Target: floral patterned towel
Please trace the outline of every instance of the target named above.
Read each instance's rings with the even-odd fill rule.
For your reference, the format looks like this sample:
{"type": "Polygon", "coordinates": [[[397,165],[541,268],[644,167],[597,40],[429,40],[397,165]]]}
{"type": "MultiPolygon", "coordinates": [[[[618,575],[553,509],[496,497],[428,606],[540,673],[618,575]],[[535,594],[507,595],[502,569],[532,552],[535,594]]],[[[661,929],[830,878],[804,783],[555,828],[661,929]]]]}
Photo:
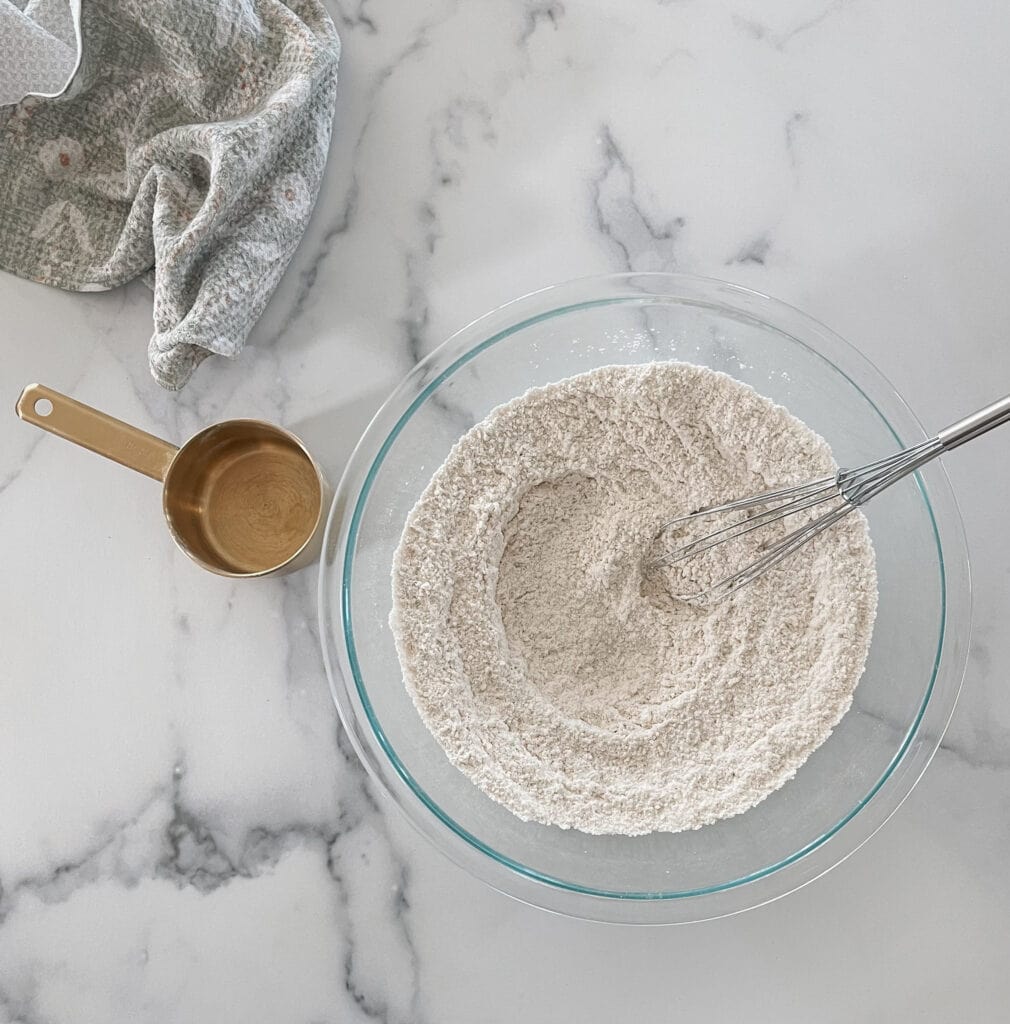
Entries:
{"type": "Polygon", "coordinates": [[[154,332],[148,349],[152,374],[165,388],[180,389],[207,354],[236,355],[264,308],[306,227],[325,165],[333,118],[339,43],[333,24],[318,0],[82,0],[83,63],[68,99],[29,98],[14,107],[0,108],[0,269],[68,290],[110,289],[154,268],[154,332]]]}

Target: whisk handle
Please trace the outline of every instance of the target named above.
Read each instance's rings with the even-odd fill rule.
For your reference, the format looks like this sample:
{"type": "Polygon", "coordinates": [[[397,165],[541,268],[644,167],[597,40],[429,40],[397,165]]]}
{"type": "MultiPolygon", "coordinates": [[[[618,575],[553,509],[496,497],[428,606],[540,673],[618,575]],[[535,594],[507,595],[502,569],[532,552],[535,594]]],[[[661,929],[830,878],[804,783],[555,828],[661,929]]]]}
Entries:
{"type": "Polygon", "coordinates": [[[998,426],[1010,421],[1010,396],[1007,396],[970,415],[939,432],[937,438],[946,452],[985,433],[998,426]]]}

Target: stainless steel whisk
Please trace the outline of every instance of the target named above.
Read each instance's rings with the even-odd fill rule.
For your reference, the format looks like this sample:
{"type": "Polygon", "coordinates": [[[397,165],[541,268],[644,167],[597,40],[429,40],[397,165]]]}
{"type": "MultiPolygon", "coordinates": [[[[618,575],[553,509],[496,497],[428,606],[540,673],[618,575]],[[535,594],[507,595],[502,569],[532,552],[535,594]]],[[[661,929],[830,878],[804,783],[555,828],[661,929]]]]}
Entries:
{"type": "Polygon", "coordinates": [[[856,469],[841,469],[837,474],[796,486],[773,490],[698,510],[669,520],[660,527],[657,538],[670,529],[694,522],[704,517],[714,517],[717,527],[713,531],[647,563],[646,570],[651,571],[683,562],[717,546],[742,537],[791,516],[823,506],[824,510],[768,548],[755,560],[697,593],[673,595],[684,600],[711,603],[729,596],[793,554],[814,537],[831,527],[857,508],[896,482],[943,453],[947,452],[1010,420],[1010,395],[945,428],[931,439],[856,469]],[[766,510],[722,526],[718,526],[718,517],[730,517],[763,506],[766,510]]]}

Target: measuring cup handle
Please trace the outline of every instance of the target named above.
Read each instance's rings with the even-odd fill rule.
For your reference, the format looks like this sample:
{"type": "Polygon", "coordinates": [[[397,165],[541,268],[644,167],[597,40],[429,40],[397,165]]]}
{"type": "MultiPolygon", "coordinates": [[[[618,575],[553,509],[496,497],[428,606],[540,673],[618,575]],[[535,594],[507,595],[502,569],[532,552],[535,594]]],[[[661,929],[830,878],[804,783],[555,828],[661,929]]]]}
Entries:
{"type": "Polygon", "coordinates": [[[154,479],[162,481],[178,449],[173,445],[42,385],[32,383],[23,390],[16,405],[17,414],[23,420],[154,479]]]}

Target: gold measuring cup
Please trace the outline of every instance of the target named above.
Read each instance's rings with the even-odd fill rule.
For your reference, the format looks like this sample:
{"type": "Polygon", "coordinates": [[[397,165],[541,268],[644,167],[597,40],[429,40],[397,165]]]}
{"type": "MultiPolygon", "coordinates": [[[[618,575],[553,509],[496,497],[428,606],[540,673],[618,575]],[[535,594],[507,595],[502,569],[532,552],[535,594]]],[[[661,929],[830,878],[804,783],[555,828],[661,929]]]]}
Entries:
{"type": "Polygon", "coordinates": [[[24,389],[15,407],[20,418],[163,483],[163,511],[177,545],[202,567],[223,576],[245,578],[287,573],[306,566],[319,557],[329,488],[317,464],[296,436],[272,424],[246,419],[221,422],[199,432],[180,448],[41,385],[33,384],[24,389]]]}

